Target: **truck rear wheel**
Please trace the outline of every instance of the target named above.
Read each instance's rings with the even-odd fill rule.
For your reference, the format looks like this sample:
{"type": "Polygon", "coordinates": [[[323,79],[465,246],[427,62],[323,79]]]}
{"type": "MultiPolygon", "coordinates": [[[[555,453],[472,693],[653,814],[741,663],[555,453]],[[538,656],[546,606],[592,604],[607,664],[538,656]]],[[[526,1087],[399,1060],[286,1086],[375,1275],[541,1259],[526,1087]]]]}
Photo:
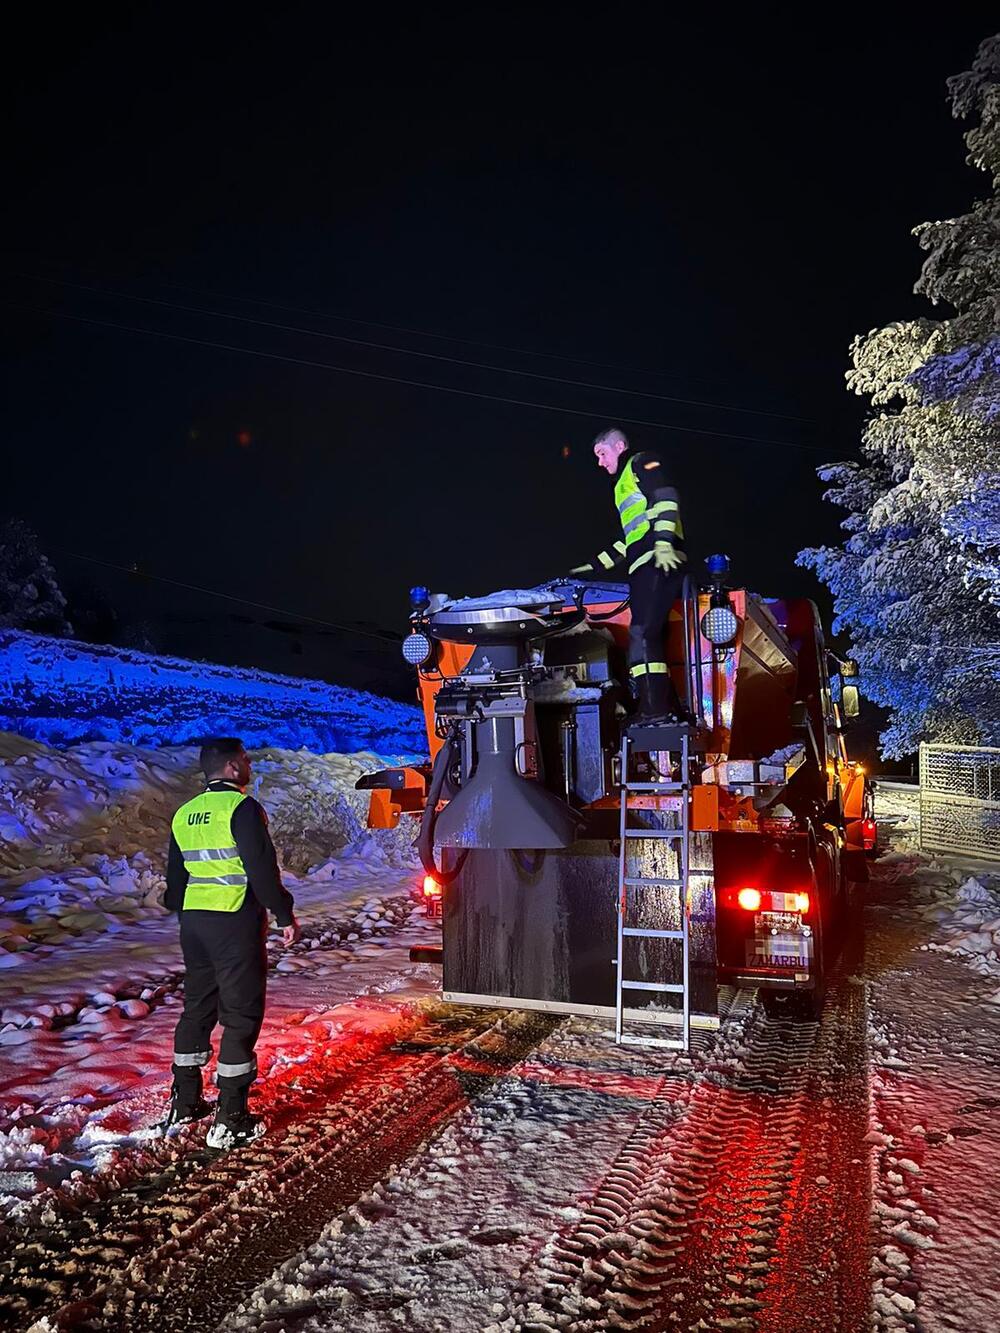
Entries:
{"type": "Polygon", "coordinates": [[[822,987],[807,991],[787,991],[765,990],[761,991],[761,1000],[765,1013],[769,1018],[800,1022],[817,1022],[821,1016],[824,999],[824,992],[822,987]]]}

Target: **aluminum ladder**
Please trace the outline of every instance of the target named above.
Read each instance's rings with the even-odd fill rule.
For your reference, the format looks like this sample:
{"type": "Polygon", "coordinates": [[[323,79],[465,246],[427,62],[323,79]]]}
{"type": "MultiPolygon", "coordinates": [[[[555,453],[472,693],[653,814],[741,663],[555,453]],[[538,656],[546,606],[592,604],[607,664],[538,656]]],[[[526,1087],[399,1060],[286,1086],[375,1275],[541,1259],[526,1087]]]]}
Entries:
{"type": "Polygon", "coordinates": [[[623,733],[620,760],[620,841],[617,919],[616,998],[616,1043],[688,1051],[690,1038],[689,939],[688,900],[690,828],[690,805],[689,728],[685,726],[636,728],[631,736],[627,728],[623,733]],[[681,980],[648,981],[625,976],[625,942],[629,939],[661,939],[681,942],[681,980]],[[664,1025],[661,1017],[626,1017],[625,998],[629,992],[676,994],[682,996],[680,1036],[659,1037],[627,1030],[627,1023],[639,1026],[664,1025]],[[661,839],[679,842],[677,860],[680,878],[651,878],[628,874],[628,852],[639,839],[661,839]],[[681,928],[666,930],[626,924],[630,916],[631,903],[639,904],[635,920],[642,921],[642,894],[646,888],[666,888],[678,891],[681,928]],[[628,828],[628,798],[630,793],[679,796],[679,807],[660,812],[675,818],[674,826],[664,828],[628,828]],[[628,777],[631,753],[645,753],[661,749],[680,754],[681,781],[631,782],[628,777]]]}

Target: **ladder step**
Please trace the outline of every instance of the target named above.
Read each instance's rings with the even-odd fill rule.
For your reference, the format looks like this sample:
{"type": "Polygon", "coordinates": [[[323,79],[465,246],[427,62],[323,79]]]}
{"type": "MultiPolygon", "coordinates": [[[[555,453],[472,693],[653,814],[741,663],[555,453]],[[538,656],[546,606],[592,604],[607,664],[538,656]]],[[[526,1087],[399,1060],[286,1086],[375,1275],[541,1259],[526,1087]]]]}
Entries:
{"type": "Polygon", "coordinates": [[[620,985],[621,989],[637,990],[651,992],[661,992],[679,994],[685,994],[685,988],[683,984],[673,983],[656,983],[639,981],[621,980],[620,985]]]}
{"type": "Polygon", "coordinates": [[[623,790],[630,792],[677,792],[687,790],[687,784],[674,782],[664,783],[641,782],[635,783],[623,784],[623,790]]]}
{"type": "Polygon", "coordinates": [[[626,886],[635,887],[641,887],[645,886],[656,887],[682,888],[684,883],[682,879],[658,878],[625,877],[623,882],[626,886]]]}
{"type": "Polygon", "coordinates": [[[687,1044],[682,1038],[667,1038],[651,1036],[647,1037],[636,1034],[623,1032],[618,1040],[618,1044],[647,1047],[651,1047],[687,1051],[687,1044]]]}
{"type": "Polygon", "coordinates": [[[681,828],[676,829],[625,829],[625,838],[679,838],[685,836],[685,830],[681,828]]]}
{"type": "Polygon", "coordinates": [[[624,927],[622,932],[624,936],[643,938],[653,938],[683,940],[686,932],[675,930],[651,929],[628,927],[624,927]]]}
{"type": "Polygon", "coordinates": [[[661,1027],[674,1029],[683,1028],[684,1013],[682,1008],[633,1008],[625,1002],[623,996],[622,1015],[623,1024],[643,1029],[661,1027]]]}

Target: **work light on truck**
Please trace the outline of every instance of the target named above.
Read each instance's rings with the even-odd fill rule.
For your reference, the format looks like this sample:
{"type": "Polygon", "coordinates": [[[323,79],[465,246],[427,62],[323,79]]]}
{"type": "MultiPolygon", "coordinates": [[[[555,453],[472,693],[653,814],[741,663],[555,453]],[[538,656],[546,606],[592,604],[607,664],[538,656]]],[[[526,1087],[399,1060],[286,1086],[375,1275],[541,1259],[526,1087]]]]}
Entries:
{"type": "Polygon", "coordinates": [[[419,631],[415,631],[404,639],[402,645],[402,654],[406,662],[411,666],[418,667],[424,664],[430,658],[433,648],[433,644],[429,636],[419,631]]]}
{"type": "Polygon", "coordinates": [[[701,620],[701,629],[703,636],[717,648],[729,643],[735,638],[738,627],[738,619],[728,602],[726,605],[712,606],[706,611],[701,620]]]}

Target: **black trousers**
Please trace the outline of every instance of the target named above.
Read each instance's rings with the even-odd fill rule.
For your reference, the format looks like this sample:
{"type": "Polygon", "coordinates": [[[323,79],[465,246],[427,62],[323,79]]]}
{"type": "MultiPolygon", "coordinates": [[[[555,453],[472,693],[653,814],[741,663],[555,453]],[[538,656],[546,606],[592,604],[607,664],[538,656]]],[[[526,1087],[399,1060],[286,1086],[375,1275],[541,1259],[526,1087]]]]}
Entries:
{"type": "Polygon", "coordinates": [[[667,627],[670,611],[682,594],[685,570],[681,569],[667,573],[657,568],[651,560],[629,577],[631,622],[628,653],[630,673],[639,693],[640,699],[653,712],[674,711],[679,703],[675,687],[665,667],[667,627]]]}
{"type": "Polygon", "coordinates": [[[218,1021],[223,1027],[217,1072],[220,1087],[247,1088],[256,1078],[255,1046],[264,1016],[267,963],[266,946],[266,914],[249,892],[238,912],[180,911],[180,937],[185,966],[184,1008],[174,1036],[174,1078],[186,1070],[199,1070],[211,1057],[211,1033],[218,1021]]]}

